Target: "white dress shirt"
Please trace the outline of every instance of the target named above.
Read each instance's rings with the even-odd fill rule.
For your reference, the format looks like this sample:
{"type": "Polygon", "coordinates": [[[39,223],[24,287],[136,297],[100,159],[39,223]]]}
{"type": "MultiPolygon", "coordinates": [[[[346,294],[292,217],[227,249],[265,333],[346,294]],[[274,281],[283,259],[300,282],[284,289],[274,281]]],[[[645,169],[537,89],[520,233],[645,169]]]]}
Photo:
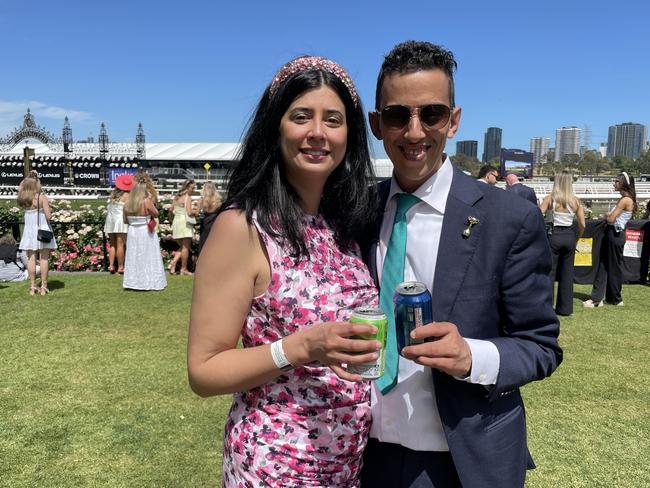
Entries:
{"type": "MultiPolygon", "coordinates": [[[[399,356],[398,381],[394,388],[384,396],[373,381],[371,399],[373,421],[370,436],[384,442],[395,443],[417,451],[447,451],[448,447],[436,403],[431,369],[399,356]]],[[[421,199],[406,213],[407,225],[407,240],[404,273],[404,281],[419,281],[425,283],[429,290],[433,289],[434,278],[444,213],[453,176],[453,169],[448,157],[439,170],[412,194],[421,199]]],[[[472,352],[472,369],[469,378],[458,380],[487,385],[496,384],[500,361],[498,350],[494,344],[488,341],[465,338],[472,352]]],[[[403,192],[393,176],[385,210],[385,217],[382,223],[376,257],[379,283],[392,228],[396,206],[394,195],[403,192]]]]}

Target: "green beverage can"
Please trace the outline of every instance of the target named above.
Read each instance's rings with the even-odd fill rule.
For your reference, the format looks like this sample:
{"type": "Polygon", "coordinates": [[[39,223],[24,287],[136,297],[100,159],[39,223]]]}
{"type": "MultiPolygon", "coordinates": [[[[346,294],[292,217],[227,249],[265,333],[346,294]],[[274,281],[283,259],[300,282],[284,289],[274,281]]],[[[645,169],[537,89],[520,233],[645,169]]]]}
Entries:
{"type": "Polygon", "coordinates": [[[376,334],[370,335],[362,335],[352,336],[353,339],[376,340],[381,343],[381,348],[378,352],[378,358],[367,363],[353,364],[348,365],[347,372],[354,374],[358,374],[364,378],[369,379],[374,379],[378,378],[384,374],[385,354],[387,335],[387,327],[388,323],[386,314],[379,307],[361,307],[354,310],[349,321],[352,323],[367,323],[373,325],[377,330],[376,334]]]}

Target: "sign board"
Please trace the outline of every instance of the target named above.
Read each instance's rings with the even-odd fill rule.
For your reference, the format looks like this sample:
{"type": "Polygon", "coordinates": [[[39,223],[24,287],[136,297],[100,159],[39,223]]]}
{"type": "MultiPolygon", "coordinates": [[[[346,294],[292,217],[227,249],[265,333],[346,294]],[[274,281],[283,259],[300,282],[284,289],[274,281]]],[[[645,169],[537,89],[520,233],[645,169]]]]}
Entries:
{"type": "Polygon", "coordinates": [[[14,186],[18,186],[24,177],[24,172],[23,163],[16,163],[4,162],[0,164],[0,185],[14,186]]]}
{"type": "Polygon", "coordinates": [[[73,181],[75,186],[101,186],[101,168],[73,167],[73,181]]]}
{"type": "Polygon", "coordinates": [[[641,258],[644,238],[644,229],[625,229],[626,242],[625,240],[623,255],[626,257],[641,258]]]}
{"type": "Polygon", "coordinates": [[[211,167],[211,165],[210,164],[206,162],[203,166],[206,171],[209,171],[211,167]]]}
{"type": "Polygon", "coordinates": [[[65,167],[63,164],[55,163],[47,163],[46,162],[47,166],[41,165],[37,168],[35,168],[42,185],[55,186],[62,186],[64,183],[64,177],[65,167]]]}
{"type": "Polygon", "coordinates": [[[136,175],[137,170],[136,168],[108,168],[108,186],[114,186],[116,178],[121,175],[126,174],[136,175]]]}
{"type": "Polygon", "coordinates": [[[590,238],[580,238],[577,243],[575,255],[574,260],[574,266],[579,267],[579,266],[590,267],[592,266],[593,259],[592,258],[593,242],[593,238],[589,237],[590,238]]]}

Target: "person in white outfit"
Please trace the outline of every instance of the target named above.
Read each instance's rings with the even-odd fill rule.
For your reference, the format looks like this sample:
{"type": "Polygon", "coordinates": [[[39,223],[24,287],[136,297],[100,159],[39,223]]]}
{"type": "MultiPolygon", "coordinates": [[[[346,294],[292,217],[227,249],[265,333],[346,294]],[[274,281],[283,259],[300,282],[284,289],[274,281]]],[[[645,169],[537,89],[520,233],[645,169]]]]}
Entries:
{"type": "Polygon", "coordinates": [[[167,285],[158,237],[155,231],[155,222],[151,232],[148,224],[150,220],[158,216],[158,212],[148,193],[146,184],[142,182],[135,182],[124,208],[124,217],[129,226],[127,236],[123,285],[124,289],[147,290],[163,290],[167,285]]]}
{"type": "Polygon", "coordinates": [[[127,200],[133,184],[134,175],[124,174],[117,177],[114,191],[111,193],[107,207],[107,215],[104,228],[104,232],[108,235],[109,241],[109,264],[108,271],[113,275],[116,271],[122,275],[124,271],[124,259],[125,245],[128,229],[128,224],[126,224],[123,213],[125,203],[127,200]],[[117,269],[114,265],[117,260],[117,269]]]}
{"type": "Polygon", "coordinates": [[[49,221],[51,217],[51,211],[47,197],[41,191],[41,183],[33,172],[31,176],[23,180],[19,187],[17,202],[19,206],[25,210],[24,219],[24,226],[19,248],[27,252],[28,260],[28,273],[30,281],[30,295],[34,296],[37,292],[45,296],[49,291],[47,286],[49,269],[48,264],[50,250],[56,249],[56,242],[54,236],[47,242],[38,239],[38,230],[52,231],[49,221]],[[40,287],[36,288],[36,266],[37,256],[40,262],[40,274],[41,278],[40,287]]]}

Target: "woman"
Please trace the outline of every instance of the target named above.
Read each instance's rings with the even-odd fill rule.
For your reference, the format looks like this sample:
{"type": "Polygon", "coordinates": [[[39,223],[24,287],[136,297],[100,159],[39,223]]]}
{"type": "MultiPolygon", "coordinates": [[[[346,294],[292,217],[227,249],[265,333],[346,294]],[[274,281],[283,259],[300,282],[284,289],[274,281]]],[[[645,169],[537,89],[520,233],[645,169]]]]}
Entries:
{"type": "Polygon", "coordinates": [[[192,205],[192,195],[195,189],[195,182],[192,180],[186,180],[181,187],[174,198],[173,203],[172,226],[172,238],[176,241],[179,246],[179,251],[177,251],[169,265],[169,270],[170,274],[175,274],[178,261],[181,262],[180,274],[190,276],[194,274],[187,270],[194,230],[195,218],[197,214],[192,205]]]}
{"type": "Polygon", "coordinates": [[[158,193],[156,189],[153,181],[147,172],[143,169],[139,168],[136,173],[135,177],[135,181],[143,182],[146,186],[149,196],[156,207],[157,207],[158,203],[158,193]]]}
{"type": "Polygon", "coordinates": [[[128,226],[125,222],[124,215],[124,206],[127,200],[133,184],[133,175],[124,174],[117,177],[115,183],[115,190],[111,193],[107,207],[107,215],[104,228],[104,232],[109,236],[109,272],[113,275],[116,271],[120,274],[124,274],[124,261],[125,243],[128,230],[128,226]],[[117,270],[114,266],[117,260],[117,270]]]}
{"type": "Polygon", "coordinates": [[[339,65],[323,57],[300,57],[282,67],[262,96],[243,142],[240,161],[231,175],[228,194],[200,256],[194,286],[188,346],[188,366],[191,388],[201,396],[235,393],[224,433],[223,486],[358,486],[361,457],[370,427],[369,384],[358,376],[347,373],[341,364],[368,362],[375,357],[380,342],[350,339],[352,335],[374,333],[372,325],[344,323],[357,306],[377,304],[377,293],[354,240],[362,230],[375,201],[369,186],[372,169],[368,154],[364,114],[351,79],[339,65]],[[244,348],[237,347],[240,334],[244,348]]]}
{"type": "Polygon", "coordinates": [[[552,193],[544,198],[540,206],[542,213],[546,215],[550,209],[553,231],[549,238],[549,243],[552,251],[553,263],[551,274],[551,281],[558,280],[558,286],[555,310],[558,315],[569,316],[573,311],[573,296],[574,262],[577,240],[583,235],[586,225],[585,221],[584,210],[579,199],[575,195],[573,189],[573,175],[567,170],[558,173],[555,177],[552,193]],[[573,224],[574,220],[577,220],[577,234],[573,224]]]}
{"type": "Polygon", "coordinates": [[[133,186],[124,208],[124,214],[129,226],[126,250],[123,286],[125,288],[139,290],[163,290],[167,284],[159,245],[158,234],[150,231],[147,224],[149,220],[158,216],[158,212],[150,197],[145,182],[136,182],[133,186]]]}
{"type": "Polygon", "coordinates": [[[627,223],[631,218],[637,207],[634,179],[625,172],[621,172],[614,181],[614,189],[620,193],[621,197],[615,206],[611,208],[606,218],[607,226],[601,244],[599,261],[596,275],[591,294],[591,298],[583,303],[585,307],[594,308],[603,306],[606,301],[608,304],[624,306],[621,294],[623,280],[622,275],[623,251],[625,240],[625,228],[627,223]]]}
{"type": "Polygon", "coordinates": [[[201,218],[200,235],[198,251],[200,253],[214,221],[217,215],[217,212],[222,202],[221,196],[217,191],[215,184],[210,181],[206,181],[201,190],[201,195],[197,207],[201,213],[201,218]]]}
{"type": "Polygon", "coordinates": [[[54,236],[47,242],[37,240],[39,230],[52,231],[49,222],[51,218],[51,211],[47,197],[41,193],[41,183],[34,175],[24,179],[19,186],[17,202],[19,207],[25,209],[23,234],[18,248],[28,253],[28,273],[30,281],[30,287],[29,294],[33,296],[38,292],[41,296],[49,293],[47,285],[49,268],[48,264],[49,254],[52,249],[56,249],[56,242],[54,236]],[[39,260],[41,281],[40,288],[36,288],[36,267],[37,255],[39,260]]]}

